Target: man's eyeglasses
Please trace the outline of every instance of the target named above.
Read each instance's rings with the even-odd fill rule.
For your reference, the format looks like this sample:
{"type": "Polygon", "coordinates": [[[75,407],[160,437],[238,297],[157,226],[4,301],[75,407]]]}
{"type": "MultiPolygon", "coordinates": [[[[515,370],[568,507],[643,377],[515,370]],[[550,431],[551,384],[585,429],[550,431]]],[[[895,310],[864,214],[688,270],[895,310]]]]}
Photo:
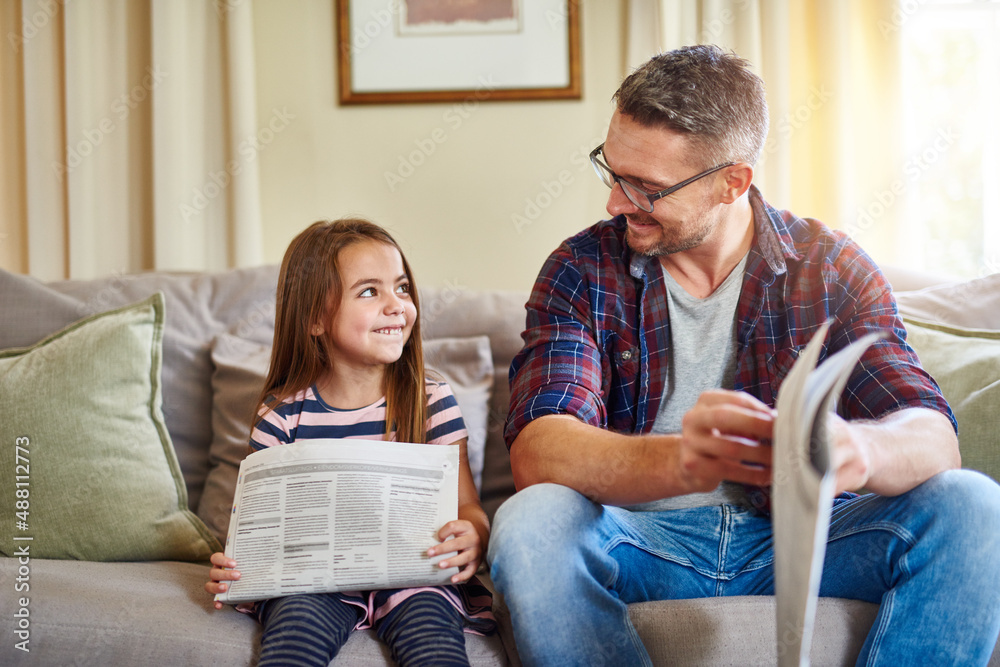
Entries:
{"type": "Polygon", "coordinates": [[[610,167],[597,156],[602,153],[604,145],[603,142],[590,153],[590,160],[597,174],[603,183],[612,189],[616,183],[620,185],[627,198],[640,209],[646,212],[653,212],[655,201],[673,193],[697,180],[736,163],[731,162],[712,167],[675,185],[654,193],[649,193],[638,186],[617,175],[610,167]]]}

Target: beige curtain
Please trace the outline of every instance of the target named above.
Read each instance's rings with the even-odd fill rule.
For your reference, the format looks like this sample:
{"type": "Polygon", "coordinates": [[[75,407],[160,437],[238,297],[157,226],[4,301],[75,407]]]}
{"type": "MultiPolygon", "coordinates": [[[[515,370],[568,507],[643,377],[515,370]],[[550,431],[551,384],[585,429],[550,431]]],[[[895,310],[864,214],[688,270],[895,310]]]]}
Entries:
{"type": "Polygon", "coordinates": [[[626,67],[630,70],[656,52],[697,43],[713,43],[732,50],[751,61],[767,84],[771,122],[769,138],[754,180],[772,204],[850,231],[863,246],[875,251],[888,251],[897,235],[903,206],[891,193],[902,166],[901,106],[899,92],[900,69],[898,36],[899,13],[895,0],[628,0],[626,67]]]}
{"type": "Polygon", "coordinates": [[[58,0],[25,0],[0,3],[0,76],[0,171],[0,267],[44,279],[83,278],[147,269],[208,270],[259,263],[262,258],[257,156],[262,131],[256,121],[251,3],[240,0],[90,0],[64,3],[58,0]]]}

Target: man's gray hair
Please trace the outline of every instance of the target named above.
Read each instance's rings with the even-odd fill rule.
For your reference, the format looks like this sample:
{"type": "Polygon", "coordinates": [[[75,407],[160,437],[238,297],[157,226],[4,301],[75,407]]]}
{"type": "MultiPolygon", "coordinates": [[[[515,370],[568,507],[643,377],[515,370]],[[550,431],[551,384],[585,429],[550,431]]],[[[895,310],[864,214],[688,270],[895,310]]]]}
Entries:
{"type": "Polygon", "coordinates": [[[613,97],[620,113],[645,126],[666,128],[689,136],[704,157],[706,167],[727,162],[744,162],[754,165],[760,156],[768,129],[768,113],[763,80],[752,71],[749,61],[712,45],[696,45],[656,55],[627,77],[613,97]]]}

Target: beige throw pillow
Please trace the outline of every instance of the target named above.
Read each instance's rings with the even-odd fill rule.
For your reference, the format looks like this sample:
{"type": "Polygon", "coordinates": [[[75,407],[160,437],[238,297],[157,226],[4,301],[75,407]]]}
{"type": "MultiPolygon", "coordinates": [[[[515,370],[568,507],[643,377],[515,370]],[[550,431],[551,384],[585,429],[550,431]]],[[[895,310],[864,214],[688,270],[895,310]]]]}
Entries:
{"type": "Polygon", "coordinates": [[[925,322],[981,330],[1000,330],[1000,273],[996,273],[981,278],[935,286],[916,291],[899,292],[894,294],[903,317],[925,322]]]}

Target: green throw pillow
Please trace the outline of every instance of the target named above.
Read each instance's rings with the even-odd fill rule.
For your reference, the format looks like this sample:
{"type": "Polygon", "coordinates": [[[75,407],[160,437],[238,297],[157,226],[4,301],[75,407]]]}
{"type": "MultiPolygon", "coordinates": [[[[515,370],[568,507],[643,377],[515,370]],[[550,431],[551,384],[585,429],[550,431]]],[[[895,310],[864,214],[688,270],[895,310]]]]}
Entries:
{"type": "Polygon", "coordinates": [[[963,467],[978,470],[1000,481],[1000,331],[971,330],[906,318],[907,341],[916,351],[924,367],[938,383],[956,415],[959,426],[959,439],[963,467]]]}
{"type": "Polygon", "coordinates": [[[205,561],[220,545],[197,516],[187,509],[187,491],[161,413],[161,375],[164,298],[160,292],[142,302],[81,320],[28,348],[0,351],[0,450],[0,474],[5,519],[0,524],[0,553],[10,556],[24,552],[26,546],[31,557],[101,561],[172,560],[205,561]]]}

